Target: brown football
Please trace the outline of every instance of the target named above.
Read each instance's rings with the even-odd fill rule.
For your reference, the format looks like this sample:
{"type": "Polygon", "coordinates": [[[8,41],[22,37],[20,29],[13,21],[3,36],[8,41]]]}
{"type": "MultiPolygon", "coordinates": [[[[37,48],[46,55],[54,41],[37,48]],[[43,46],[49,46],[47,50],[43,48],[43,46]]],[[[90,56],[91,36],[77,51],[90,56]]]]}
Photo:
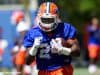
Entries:
{"type": "Polygon", "coordinates": [[[66,47],[70,48],[72,46],[68,43],[72,41],[70,40],[68,40],[62,39],[62,44],[65,48],[66,47]]]}

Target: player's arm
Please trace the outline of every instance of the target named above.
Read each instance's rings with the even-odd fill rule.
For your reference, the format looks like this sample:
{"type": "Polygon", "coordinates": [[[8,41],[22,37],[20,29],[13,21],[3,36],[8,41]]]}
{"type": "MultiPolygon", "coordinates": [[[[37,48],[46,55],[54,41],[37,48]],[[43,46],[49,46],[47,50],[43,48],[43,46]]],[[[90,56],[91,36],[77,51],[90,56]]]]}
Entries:
{"type": "MultiPolygon", "coordinates": [[[[59,45],[58,42],[57,42],[54,40],[52,40],[52,44],[54,44],[54,46],[56,49],[54,50],[57,50],[59,54],[70,56],[69,55],[75,56],[79,56],[80,54],[80,49],[77,39],[69,39],[67,40],[62,40],[63,43],[61,44],[63,45],[59,45]]],[[[54,51],[53,50],[53,52],[54,52],[54,51]]]]}
{"type": "MultiPolygon", "coordinates": [[[[63,47],[63,51],[62,52],[66,54],[67,54],[74,56],[79,56],[80,54],[80,49],[78,41],[76,37],[77,35],[77,30],[71,25],[70,24],[69,30],[69,34],[67,34],[68,36],[68,40],[67,38],[65,42],[68,42],[65,44],[70,46],[68,47],[69,46],[65,47],[67,46],[63,47]],[[65,49],[66,52],[64,52],[65,49]],[[68,52],[69,53],[67,53],[67,52],[68,52]]],[[[66,30],[67,32],[67,29],[66,30]]],[[[66,35],[66,32],[65,33],[66,35]]]]}
{"type": "Polygon", "coordinates": [[[52,53],[56,53],[69,56],[70,55],[75,56],[79,56],[80,54],[80,50],[79,45],[77,39],[70,39],[66,40],[62,39],[61,42],[62,40],[62,44],[59,42],[60,40],[59,41],[55,39],[52,39],[51,43],[52,42],[51,44],[53,49],[52,52],[52,53]]]}
{"type": "Polygon", "coordinates": [[[29,51],[33,48],[31,47],[26,49],[27,52],[26,53],[25,64],[29,65],[34,61],[35,57],[36,56],[32,56],[34,55],[29,54],[29,51]]]}
{"type": "Polygon", "coordinates": [[[25,35],[23,42],[24,47],[26,48],[26,56],[25,61],[27,62],[24,62],[28,65],[31,64],[31,63],[34,59],[36,55],[37,51],[37,47],[39,46],[40,42],[38,38],[36,38],[36,36],[34,34],[34,29],[32,27],[32,29],[28,31],[25,35]]]}
{"type": "Polygon", "coordinates": [[[67,44],[70,46],[69,51],[70,49],[70,54],[73,56],[80,56],[80,49],[79,44],[77,39],[75,38],[76,39],[71,39],[67,40],[67,44]]]}
{"type": "Polygon", "coordinates": [[[40,45],[40,38],[35,38],[34,41],[34,43],[32,47],[28,48],[27,49],[28,53],[27,51],[26,58],[26,64],[29,65],[30,65],[35,58],[36,55],[39,47],[40,45]]]}
{"type": "Polygon", "coordinates": [[[66,33],[68,29],[64,29],[66,30],[65,33],[65,37],[69,38],[67,39],[62,39],[61,42],[62,40],[62,45],[57,44],[55,40],[52,40],[52,43],[54,46],[58,51],[58,53],[65,55],[69,56],[67,55],[79,56],[80,54],[80,50],[79,46],[78,41],[76,38],[76,33],[77,35],[76,30],[72,25],[69,30],[69,32],[67,35],[66,33]]]}

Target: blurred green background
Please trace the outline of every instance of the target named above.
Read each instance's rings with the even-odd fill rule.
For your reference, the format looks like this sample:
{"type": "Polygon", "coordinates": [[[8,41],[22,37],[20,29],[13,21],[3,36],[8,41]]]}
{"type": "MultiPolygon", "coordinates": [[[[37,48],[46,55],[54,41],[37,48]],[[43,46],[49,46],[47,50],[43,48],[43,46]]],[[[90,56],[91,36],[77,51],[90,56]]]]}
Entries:
{"type": "Polygon", "coordinates": [[[77,27],[80,32],[82,32],[83,28],[82,30],[84,23],[87,23],[85,22],[89,21],[89,19],[93,16],[95,16],[100,17],[100,0],[55,0],[55,1],[59,6],[60,10],[60,14],[63,21],[65,21],[69,22],[73,24],[77,27]]]}

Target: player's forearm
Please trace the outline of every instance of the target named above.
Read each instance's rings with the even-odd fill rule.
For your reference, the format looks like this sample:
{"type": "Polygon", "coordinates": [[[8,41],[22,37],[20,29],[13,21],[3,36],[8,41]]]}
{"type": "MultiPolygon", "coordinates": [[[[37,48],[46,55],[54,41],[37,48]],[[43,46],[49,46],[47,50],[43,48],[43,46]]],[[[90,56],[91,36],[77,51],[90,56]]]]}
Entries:
{"type": "Polygon", "coordinates": [[[34,43],[32,47],[30,48],[28,48],[28,52],[26,60],[26,63],[29,64],[33,61],[37,53],[38,49],[40,46],[40,44],[41,38],[35,38],[34,41],[34,43]]]}
{"type": "Polygon", "coordinates": [[[32,56],[28,53],[27,53],[25,61],[25,64],[29,65],[35,60],[35,56],[32,56]]]}
{"type": "Polygon", "coordinates": [[[32,48],[28,48],[27,51],[25,60],[25,64],[29,65],[35,60],[35,56],[30,54],[31,53],[29,53],[32,48]]]}
{"type": "Polygon", "coordinates": [[[80,50],[77,39],[73,39],[75,40],[68,40],[68,42],[67,43],[71,46],[67,48],[68,47],[62,47],[60,51],[62,55],[63,54],[66,55],[79,56],[80,54],[80,50]]]}
{"type": "Polygon", "coordinates": [[[76,57],[80,56],[80,48],[77,42],[76,42],[72,44],[71,50],[71,54],[72,56],[76,56],[76,57]]]}
{"type": "Polygon", "coordinates": [[[29,55],[34,56],[36,55],[38,47],[37,49],[37,47],[33,45],[29,50],[29,55]]]}

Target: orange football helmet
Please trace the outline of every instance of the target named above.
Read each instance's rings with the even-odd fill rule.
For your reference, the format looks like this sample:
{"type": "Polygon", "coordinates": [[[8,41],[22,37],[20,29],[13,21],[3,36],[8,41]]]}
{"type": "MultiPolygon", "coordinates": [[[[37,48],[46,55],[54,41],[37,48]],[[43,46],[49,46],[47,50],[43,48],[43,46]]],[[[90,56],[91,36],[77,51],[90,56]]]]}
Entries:
{"type": "Polygon", "coordinates": [[[38,16],[39,27],[44,31],[47,32],[49,32],[55,29],[58,25],[58,7],[56,6],[57,5],[52,2],[43,2],[45,3],[41,4],[39,9],[38,12],[37,16],[38,16]]]}

